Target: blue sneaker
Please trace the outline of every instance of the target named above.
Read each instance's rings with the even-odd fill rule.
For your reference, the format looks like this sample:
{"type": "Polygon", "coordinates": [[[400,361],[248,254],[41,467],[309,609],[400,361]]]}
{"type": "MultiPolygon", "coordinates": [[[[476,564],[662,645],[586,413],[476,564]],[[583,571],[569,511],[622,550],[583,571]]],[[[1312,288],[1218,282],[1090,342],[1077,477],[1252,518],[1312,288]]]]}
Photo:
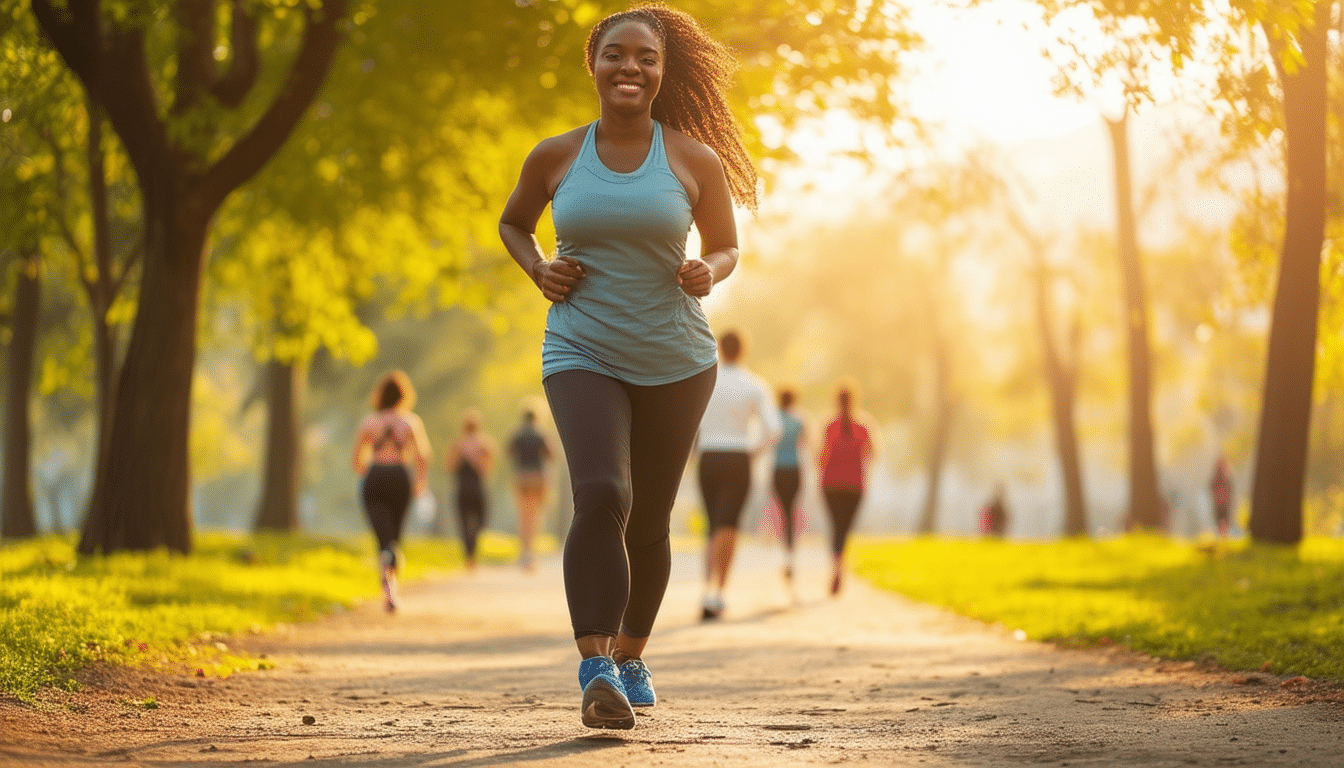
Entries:
{"type": "Polygon", "coordinates": [[[619,664],[620,679],[625,689],[628,701],[634,707],[651,707],[656,704],[657,698],[651,680],[651,673],[646,665],[640,659],[629,659],[619,664]]]}
{"type": "Polygon", "coordinates": [[[621,679],[621,675],[612,657],[597,656],[582,660],[579,669],[579,681],[583,694],[581,709],[582,724],[590,728],[629,730],[635,727],[635,716],[621,679]]]}

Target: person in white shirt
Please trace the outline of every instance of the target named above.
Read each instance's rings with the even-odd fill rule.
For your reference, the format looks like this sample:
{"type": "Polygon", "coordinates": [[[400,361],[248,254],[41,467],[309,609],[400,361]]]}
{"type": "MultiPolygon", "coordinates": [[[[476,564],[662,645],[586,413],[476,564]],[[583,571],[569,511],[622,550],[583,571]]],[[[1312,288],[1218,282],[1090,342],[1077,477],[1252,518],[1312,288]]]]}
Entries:
{"type": "Polygon", "coordinates": [[[752,458],[778,441],[782,429],[781,418],[770,390],[763,380],[741,365],[742,339],[736,331],[727,331],[718,338],[719,369],[713,392],[700,423],[698,439],[699,462],[698,477],[709,525],[709,534],[706,556],[706,580],[701,619],[717,619],[724,610],[723,594],[734,555],[739,522],[750,488],[752,458]]]}

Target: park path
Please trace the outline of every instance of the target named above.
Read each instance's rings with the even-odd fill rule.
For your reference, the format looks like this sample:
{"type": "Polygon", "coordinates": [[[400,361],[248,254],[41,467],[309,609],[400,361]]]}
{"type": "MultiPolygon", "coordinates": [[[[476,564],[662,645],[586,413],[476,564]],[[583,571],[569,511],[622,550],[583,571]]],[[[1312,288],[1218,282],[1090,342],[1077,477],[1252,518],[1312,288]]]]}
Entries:
{"type": "Polygon", "coordinates": [[[575,651],[569,638],[558,561],[550,557],[530,576],[505,565],[406,587],[400,613],[385,617],[372,603],[324,620],[245,640],[248,649],[277,661],[277,669],[212,680],[136,673],[38,710],[0,705],[0,766],[187,766],[248,764],[371,768],[525,766],[533,767],[756,766],[835,764],[898,766],[1344,766],[1344,706],[1332,690],[1315,684],[1288,685],[1273,675],[1228,673],[1115,652],[1066,650],[1014,638],[1012,628],[992,627],[876,590],[852,577],[838,600],[825,596],[826,554],[813,547],[803,552],[796,596],[784,589],[777,550],[750,544],[741,549],[723,621],[698,622],[699,558],[693,552],[676,555],[672,584],[647,657],[661,700],[630,732],[590,731],[579,725],[575,651]],[[159,707],[136,707],[150,688],[159,707]]]}

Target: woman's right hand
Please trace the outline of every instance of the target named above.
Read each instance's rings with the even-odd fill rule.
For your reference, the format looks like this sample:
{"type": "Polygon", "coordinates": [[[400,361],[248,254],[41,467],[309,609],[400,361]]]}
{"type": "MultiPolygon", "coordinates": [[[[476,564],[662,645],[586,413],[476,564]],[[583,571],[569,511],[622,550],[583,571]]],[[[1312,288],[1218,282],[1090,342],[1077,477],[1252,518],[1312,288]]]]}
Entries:
{"type": "Polygon", "coordinates": [[[569,256],[560,256],[552,260],[539,262],[533,271],[533,278],[547,300],[554,302],[565,301],[586,273],[581,263],[569,256]]]}

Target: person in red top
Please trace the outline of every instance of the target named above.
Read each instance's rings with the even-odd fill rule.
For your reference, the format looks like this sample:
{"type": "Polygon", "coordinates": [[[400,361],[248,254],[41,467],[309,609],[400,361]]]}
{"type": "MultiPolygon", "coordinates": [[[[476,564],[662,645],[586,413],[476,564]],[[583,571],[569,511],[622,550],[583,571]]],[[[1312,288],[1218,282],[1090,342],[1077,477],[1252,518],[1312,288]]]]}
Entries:
{"type": "Polygon", "coordinates": [[[837,393],[839,414],[825,429],[824,446],[819,459],[820,483],[831,522],[833,566],[831,595],[839,594],[841,586],[845,545],[865,488],[866,465],[873,454],[873,444],[868,430],[854,418],[855,391],[852,386],[842,384],[837,393]]]}

